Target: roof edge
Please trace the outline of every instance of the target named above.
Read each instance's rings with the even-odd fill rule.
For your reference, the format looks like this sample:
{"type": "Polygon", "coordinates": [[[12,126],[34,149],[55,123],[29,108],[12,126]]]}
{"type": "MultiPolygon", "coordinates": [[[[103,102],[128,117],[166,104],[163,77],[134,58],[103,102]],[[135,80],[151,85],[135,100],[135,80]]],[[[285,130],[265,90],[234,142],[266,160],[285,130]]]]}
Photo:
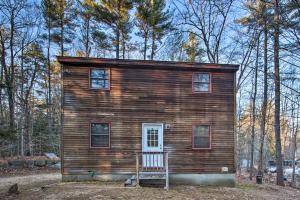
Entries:
{"type": "Polygon", "coordinates": [[[123,59],[100,58],[86,57],[81,57],[61,56],[57,56],[57,59],[59,63],[64,64],[71,65],[69,64],[76,65],[84,65],[88,64],[93,65],[111,65],[109,64],[120,66],[124,66],[128,65],[133,66],[151,66],[155,67],[180,68],[185,68],[210,69],[214,69],[231,70],[236,71],[239,69],[239,65],[233,64],[223,64],[207,63],[189,62],[185,62],[179,61],[181,62],[173,61],[161,61],[145,60],[123,59]]]}

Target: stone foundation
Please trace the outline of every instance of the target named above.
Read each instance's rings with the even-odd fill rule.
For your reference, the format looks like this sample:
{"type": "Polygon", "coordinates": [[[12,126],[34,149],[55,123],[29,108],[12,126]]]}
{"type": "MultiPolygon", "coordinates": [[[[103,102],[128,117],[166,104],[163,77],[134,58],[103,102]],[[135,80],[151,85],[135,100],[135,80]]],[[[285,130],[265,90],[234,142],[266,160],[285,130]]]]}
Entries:
{"type": "MultiPolygon", "coordinates": [[[[197,185],[206,186],[221,186],[234,187],[235,185],[235,174],[170,174],[169,179],[171,184],[197,185]]],[[[135,174],[129,173],[131,174],[95,174],[97,175],[89,174],[67,175],[62,175],[62,181],[89,181],[93,180],[100,181],[124,181],[129,178],[135,174]]]]}

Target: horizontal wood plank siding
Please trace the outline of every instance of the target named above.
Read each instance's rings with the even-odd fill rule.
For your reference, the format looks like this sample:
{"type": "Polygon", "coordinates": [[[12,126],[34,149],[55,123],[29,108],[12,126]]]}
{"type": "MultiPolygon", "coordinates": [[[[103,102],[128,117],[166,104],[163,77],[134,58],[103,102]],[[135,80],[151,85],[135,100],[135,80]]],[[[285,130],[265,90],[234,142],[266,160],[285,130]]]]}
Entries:
{"type": "Polygon", "coordinates": [[[169,167],[171,173],[221,173],[221,167],[228,167],[230,172],[234,172],[234,72],[212,71],[212,93],[193,93],[192,86],[192,76],[195,71],[201,72],[201,69],[179,70],[155,69],[135,69],[123,67],[119,68],[110,65],[111,73],[110,91],[89,89],[89,67],[83,66],[70,66],[64,65],[63,88],[64,103],[63,130],[63,174],[70,174],[82,171],[94,170],[100,173],[120,173],[135,172],[135,151],[141,151],[142,129],[142,123],[153,122],[171,124],[170,129],[164,129],[164,151],[169,151],[169,167]],[[110,149],[89,149],[89,127],[91,121],[98,121],[109,122],[111,126],[111,140],[110,149]],[[207,124],[211,126],[212,142],[210,150],[192,150],[192,134],[193,124],[207,124]]]}

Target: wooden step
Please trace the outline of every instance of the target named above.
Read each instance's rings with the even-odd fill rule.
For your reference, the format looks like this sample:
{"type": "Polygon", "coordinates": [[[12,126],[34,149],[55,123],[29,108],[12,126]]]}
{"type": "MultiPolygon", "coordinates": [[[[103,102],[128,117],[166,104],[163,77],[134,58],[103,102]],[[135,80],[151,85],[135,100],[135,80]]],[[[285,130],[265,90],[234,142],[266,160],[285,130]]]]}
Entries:
{"type": "Polygon", "coordinates": [[[166,179],[166,174],[140,174],[139,177],[140,180],[147,180],[151,179],[154,180],[158,179],[156,180],[161,179],[166,179]]]}

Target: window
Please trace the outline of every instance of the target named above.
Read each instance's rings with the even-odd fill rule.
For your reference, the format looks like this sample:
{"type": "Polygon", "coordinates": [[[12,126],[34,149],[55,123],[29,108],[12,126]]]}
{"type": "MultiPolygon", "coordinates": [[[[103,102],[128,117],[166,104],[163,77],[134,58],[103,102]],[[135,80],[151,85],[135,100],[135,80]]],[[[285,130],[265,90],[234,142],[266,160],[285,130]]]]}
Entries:
{"type": "Polygon", "coordinates": [[[90,88],[95,89],[109,89],[109,75],[110,77],[109,70],[107,69],[91,69],[90,72],[90,88]]]}
{"type": "Polygon", "coordinates": [[[211,135],[210,134],[210,126],[206,125],[197,125],[193,127],[193,149],[209,149],[211,148],[210,139],[211,135]]]}
{"type": "Polygon", "coordinates": [[[193,91],[196,92],[210,92],[211,86],[211,78],[209,73],[194,73],[193,78],[193,91]]]}
{"type": "Polygon", "coordinates": [[[93,147],[110,147],[110,125],[107,123],[91,123],[91,127],[90,146],[93,147]]]}
{"type": "Polygon", "coordinates": [[[158,129],[156,129],[150,128],[152,129],[147,129],[147,146],[150,147],[158,147],[158,129]]]}

